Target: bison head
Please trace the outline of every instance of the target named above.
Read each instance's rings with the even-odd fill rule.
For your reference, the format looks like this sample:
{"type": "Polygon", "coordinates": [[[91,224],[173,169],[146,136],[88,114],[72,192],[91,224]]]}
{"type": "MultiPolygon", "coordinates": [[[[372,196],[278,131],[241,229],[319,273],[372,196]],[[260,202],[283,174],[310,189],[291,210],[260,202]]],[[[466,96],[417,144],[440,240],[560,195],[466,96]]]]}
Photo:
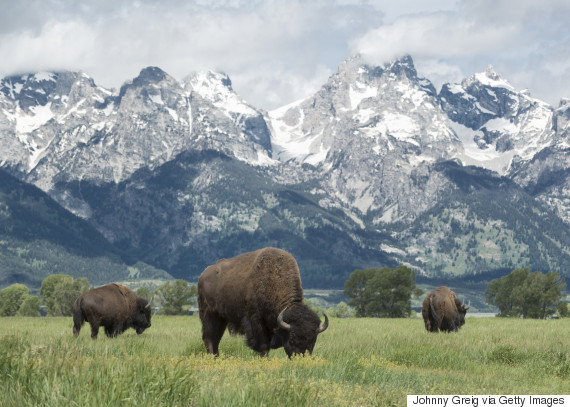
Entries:
{"type": "Polygon", "coordinates": [[[295,354],[304,354],[307,350],[311,355],[318,335],[327,329],[328,325],[328,317],[324,313],[325,321],[323,326],[317,314],[304,304],[295,304],[287,309],[282,310],[277,319],[278,328],[275,331],[274,337],[272,338],[271,347],[276,348],[283,346],[285,351],[289,358],[295,354]]]}
{"type": "Polygon", "coordinates": [[[139,335],[143,333],[145,329],[149,328],[151,325],[151,304],[145,299],[138,297],[135,311],[133,317],[133,326],[139,335]]]}
{"type": "Polygon", "coordinates": [[[465,303],[460,301],[456,298],[454,299],[455,303],[458,313],[457,311],[455,323],[457,327],[458,328],[464,325],[465,323],[465,316],[467,311],[470,307],[470,305],[465,306],[465,303]]]}

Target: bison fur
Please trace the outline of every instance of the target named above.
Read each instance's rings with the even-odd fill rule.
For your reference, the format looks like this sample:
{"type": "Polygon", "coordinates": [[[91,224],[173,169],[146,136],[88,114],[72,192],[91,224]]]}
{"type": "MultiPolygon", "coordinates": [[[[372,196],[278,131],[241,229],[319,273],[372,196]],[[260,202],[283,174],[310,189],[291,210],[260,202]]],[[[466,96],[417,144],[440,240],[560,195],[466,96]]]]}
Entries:
{"type": "Polygon", "coordinates": [[[426,330],[430,332],[436,332],[440,331],[451,332],[457,332],[459,328],[465,324],[465,315],[470,306],[465,304],[458,299],[455,293],[445,286],[441,286],[427,294],[423,301],[422,314],[426,330]]]}
{"type": "Polygon", "coordinates": [[[91,338],[97,338],[100,327],[104,327],[107,337],[114,337],[122,333],[129,328],[134,328],[138,334],[142,334],[145,330],[151,326],[151,312],[150,303],[145,299],[139,297],[130,289],[120,284],[113,283],[86,291],[78,297],[73,306],[73,335],[77,337],[84,322],[87,321],[91,327],[91,338]]]}
{"type": "Polygon", "coordinates": [[[223,259],[205,269],[198,280],[198,301],[203,341],[208,353],[219,355],[219,343],[226,328],[230,328],[231,332],[245,335],[247,345],[262,356],[267,356],[269,350],[283,347],[289,357],[295,354],[312,353],[318,335],[328,327],[328,317],[324,315],[325,321],[322,326],[318,315],[304,303],[299,271],[297,263],[292,255],[282,250],[274,248],[266,248],[242,254],[230,259],[223,259]]]}

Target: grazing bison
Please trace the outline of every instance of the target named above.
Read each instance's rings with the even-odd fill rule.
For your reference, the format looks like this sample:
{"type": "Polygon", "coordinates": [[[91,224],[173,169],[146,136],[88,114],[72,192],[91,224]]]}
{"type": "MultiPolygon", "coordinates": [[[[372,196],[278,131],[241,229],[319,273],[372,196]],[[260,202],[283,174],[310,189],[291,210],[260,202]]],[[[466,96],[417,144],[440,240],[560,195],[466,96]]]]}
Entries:
{"type": "Polygon", "coordinates": [[[151,326],[151,312],[150,303],[145,299],[139,297],[130,289],[120,284],[113,283],[86,291],[78,297],[73,306],[73,319],[74,323],[73,334],[77,338],[84,321],[88,321],[91,326],[91,338],[96,339],[101,326],[105,327],[105,332],[108,337],[114,337],[122,333],[127,329],[133,327],[138,335],[151,326]]]}
{"type": "Polygon", "coordinates": [[[453,331],[457,332],[460,327],[465,324],[465,315],[470,306],[466,306],[463,302],[459,301],[455,293],[445,286],[442,286],[428,293],[423,302],[422,310],[422,314],[424,321],[426,330],[430,332],[446,331],[449,332],[453,331]]]}
{"type": "Polygon", "coordinates": [[[312,353],[318,335],[328,328],[328,317],[324,315],[325,321],[322,327],[318,315],[303,302],[303,293],[298,266],[293,256],[285,251],[274,248],[266,248],[243,254],[230,259],[223,259],[205,269],[198,280],[198,295],[199,313],[202,324],[202,337],[208,353],[219,354],[218,346],[227,325],[231,331],[245,335],[247,345],[262,356],[267,356],[269,350],[283,347],[287,355],[312,353]]]}

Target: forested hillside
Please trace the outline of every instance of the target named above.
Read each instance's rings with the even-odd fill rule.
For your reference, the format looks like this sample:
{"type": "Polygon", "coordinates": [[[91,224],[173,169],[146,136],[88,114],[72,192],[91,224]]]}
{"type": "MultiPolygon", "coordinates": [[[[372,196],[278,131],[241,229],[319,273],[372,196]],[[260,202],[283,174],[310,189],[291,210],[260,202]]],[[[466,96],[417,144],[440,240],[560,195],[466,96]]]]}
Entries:
{"type": "Polygon", "coordinates": [[[25,284],[32,289],[37,289],[44,278],[51,274],[60,273],[77,277],[87,277],[91,284],[101,284],[112,281],[134,279],[171,279],[170,275],[164,271],[138,261],[134,257],[126,255],[110,244],[99,232],[86,222],[62,208],[46,194],[34,186],[23,183],[0,169],[0,288],[17,282],[25,284]]]}

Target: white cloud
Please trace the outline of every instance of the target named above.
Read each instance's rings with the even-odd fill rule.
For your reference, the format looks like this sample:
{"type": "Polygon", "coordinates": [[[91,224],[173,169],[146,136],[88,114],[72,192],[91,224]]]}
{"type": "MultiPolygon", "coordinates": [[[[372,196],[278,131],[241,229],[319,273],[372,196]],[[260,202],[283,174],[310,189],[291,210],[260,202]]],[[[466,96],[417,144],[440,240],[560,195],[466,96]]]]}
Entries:
{"type": "Polygon", "coordinates": [[[517,88],[529,88],[534,96],[556,105],[560,97],[570,94],[570,83],[568,79],[570,56],[567,51],[570,40],[570,29],[567,23],[570,19],[570,2],[557,0],[546,3],[527,0],[517,2],[515,7],[512,2],[500,0],[459,1],[452,11],[441,11],[404,15],[397,18],[392,22],[373,29],[351,43],[351,52],[361,52],[372,62],[380,64],[406,54],[411,55],[416,62],[418,71],[438,85],[448,81],[459,81],[458,75],[464,77],[483,70],[490,63],[517,88]]]}
{"type": "Polygon", "coordinates": [[[6,5],[17,12],[21,23],[0,34],[1,75],[45,69],[59,69],[82,70],[94,78],[98,84],[108,87],[117,87],[138,74],[141,69],[150,65],[158,66],[179,79],[196,70],[210,69],[227,72],[245,99],[261,107],[270,108],[305,94],[305,87],[313,86],[315,78],[322,78],[323,66],[334,67],[347,55],[347,36],[359,34],[378,23],[381,14],[368,6],[343,4],[327,1],[306,2],[299,0],[247,1],[140,1],[118,2],[99,0],[78,6],[54,2],[38,2],[28,9],[6,5]],[[35,26],[27,26],[25,15],[34,15],[35,26]],[[251,78],[256,76],[260,78],[259,83],[249,79],[241,84],[238,78],[251,78]]]}
{"type": "Polygon", "coordinates": [[[460,68],[456,65],[445,62],[437,59],[423,58],[416,58],[414,62],[417,72],[420,77],[428,78],[433,84],[438,92],[444,83],[460,83],[464,77],[464,76],[460,68]]]}
{"type": "Polygon", "coordinates": [[[79,22],[63,22],[49,21],[43,25],[41,31],[37,33],[30,30],[17,34],[11,33],[2,36],[0,43],[0,58],[3,62],[3,68],[13,72],[49,69],[55,70],[68,68],[73,69],[81,69],[82,63],[89,62],[89,54],[95,40],[96,35],[91,28],[79,22]]]}
{"type": "Polygon", "coordinates": [[[352,43],[352,52],[360,52],[372,62],[383,63],[408,53],[416,58],[462,58],[483,53],[492,53],[497,52],[514,43],[518,33],[517,29],[511,25],[493,25],[485,26],[475,21],[462,18],[454,13],[441,12],[424,15],[407,16],[396,20],[393,24],[382,26],[369,32],[352,43]]]}
{"type": "Polygon", "coordinates": [[[529,88],[534,95],[555,104],[561,96],[570,96],[569,68],[570,4],[565,0],[552,0],[546,3],[529,0],[517,1],[516,6],[506,0],[441,0],[427,2],[423,0],[337,0],[333,1],[271,0],[162,0],[131,0],[127,1],[99,0],[78,3],[31,0],[24,2],[0,0],[0,75],[50,69],[83,70],[105,87],[118,87],[148,65],[158,66],[179,80],[194,71],[204,69],[223,71],[230,75],[235,89],[249,102],[261,108],[269,109],[291,102],[317,90],[343,59],[357,51],[364,51],[372,61],[380,63],[405,54],[412,55],[420,73],[437,84],[480,71],[492,63],[501,74],[518,88],[529,88]]]}
{"type": "MultiPolygon", "coordinates": [[[[327,80],[334,73],[329,68],[322,65],[316,66],[312,74],[294,72],[276,64],[270,64],[261,66],[254,72],[243,71],[232,76],[232,82],[234,90],[241,95],[246,95],[246,90],[249,89],[251,94],[256,95],[263,95],[266,106],[274,107],[280,107],[293,101],[299,100],[310,96],[316,92],[327,80]]],[[[246,101],[260,107],[250,100],[243,96],[246,101]]]]}

